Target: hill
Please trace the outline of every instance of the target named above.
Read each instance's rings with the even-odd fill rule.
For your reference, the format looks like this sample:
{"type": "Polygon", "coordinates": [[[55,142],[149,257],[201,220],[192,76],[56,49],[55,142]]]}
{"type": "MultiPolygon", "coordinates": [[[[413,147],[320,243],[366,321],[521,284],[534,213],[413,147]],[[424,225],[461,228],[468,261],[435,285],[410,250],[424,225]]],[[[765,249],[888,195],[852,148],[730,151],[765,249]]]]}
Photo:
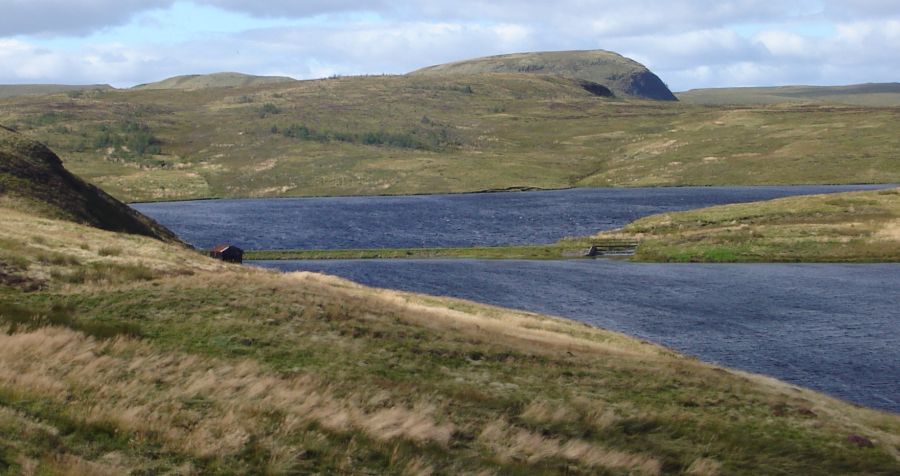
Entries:
{"type": "Polygon", "coordinates": [[[160,225],[120,202],[96,187],[85,182],[65,170],[59,157],[43,145],[0,126],[0,205],[25,210],[48,218],[61,218],[98,227],[103,229],[144,235],[170,241],[177,241],[176,236],[160,225]]]}
{"type": "Polygon", "coordinates": [[[190,90],[212,88],[232,88],[291,82],[297,81],[292,78],[276,76],[259,76],[230,72],[224,72],[202,75],[189,75],[177,76],[156,82],[134,86],[132,89],[139,90],[190,90]]]}
{"type": "Polygon", "coordinates": [[[597,237],[641,240],[635,259],[648,261],[737,262],[900,262],[900,188],[887,190],[792,197],[768,201],[720,206],[690,211],[649,216],[638,220],[619,230],[602,233],[597,237]]]}
{"type": "Polygon", "coordinates": [[[76,94],[86,91],[102,91],[114,89],[109,85],[67,85],[45,84],[22,84],[20,85],[0,85],[0,98],[4,98],[21,96],[44,95],[63,93],[69,93],[76,94]]]}
{"type": "Polygon", "coordinates": [[[409,73],[414,76],[470,75],[492,73],[521,73],[551,75],[580,79],[603,85],[619,96],[658,100],[673,101],[678,100],[663,82],[653,73],[640,63],[615,53],[603,50],[584,51],[538,52],[501,55],[473,59],[428,67],[409,73]]]}
{"type": "Polygon", "coordinates": [[[716,105],[760,105],[790,102],[812,102],[845,104],[865,106],[886,107],[900,106],[900,83],[871,83],[865,84],[842,86],[790,86],[768,87],[724,88],[698,89],[676,93],[680,101],[693,104],[716,105]]]}
{"type": "Polygon", "coordinates": [[[673,102],[601,97],[585,89],[581,81],[550,75],[496,73],[484,75],[348,77],[234,88],[213,88],[193,90],[119,90],[81,96],[24,97],[0,99],[0,122],[52,147],[65,159],[67,168],[123,200],[136,201],[222,197],[258,197],[469,192],[495,189],[636,186],[899,183],[900,109],[816,104],[785,104],[773,106],[700,106],[673,102]]]}
{"type": "Polygon", "coordinates": [[[305,273],[283,274],[219,262],[181,247],[141,236],[113,233],[71,222],[41,218],[0,205],[0,329],[0,472],[7,474],[573,474],[747,474],[895,474],[899,471],[900,416],[862,408],[772,379],[716,367],[639,340],[567,320],[456,300],[366,288],[337,278],[305,273]]]}

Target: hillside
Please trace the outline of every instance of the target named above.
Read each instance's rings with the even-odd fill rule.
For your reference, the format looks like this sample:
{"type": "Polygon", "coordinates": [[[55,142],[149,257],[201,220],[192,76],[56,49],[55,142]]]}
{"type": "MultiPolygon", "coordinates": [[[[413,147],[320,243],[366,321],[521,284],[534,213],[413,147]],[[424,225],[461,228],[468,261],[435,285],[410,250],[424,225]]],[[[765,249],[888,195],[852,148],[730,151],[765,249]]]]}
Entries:
{"type": "Polygon", "coordinates": [[[135,201],[221,197],[252,197],[470,192],[488,189],[711,185],[900,183],[900,108],[799,104],[724,107],[600,97],[584,88],[582,81],[553,76],[494,73],[489,75],[351,77],[234,88],[183,90],[111,91],[79,97],[20,97],[0,100],[0,122],[52,147],[65,159],[67,168],[124,201],[135,201]]]}
{"type": "Polygon", "coordinates": [[[76,95],[85,91],[102,91],[114,89],[109,85],[68,85],[46,84],[21,84],[19,85],[0,85],[0,98],[5,98],[21,96],[44,95],[63,93],[68,93],[76,95]]]}
{"type": "Polygon", "coordinates": [[[65,170],[60,159],[53,152],[43,145],[0,126],[0,204],[50,218],[60,218],[90,225],[105,229],[149,236],[170,241],[177,241],[176,237],[165,228],[115,199],[93,185],[88,184],[65,170]]]}
{"type": "Polygon", "coordinates": [[[633,338],[565,320],[455,300],[366,288],[340,279],[305,273],[283,274],[218,262],[181,247],[145,237],[112,233],[71,222],[36,217],[0,206],[0,327],[0,473],[5,474],[514,474],[627,475],[896,474],[900,469],[900,416],[865,409],[765,377],[715,367],[633,338]]]}
{"type": "Polygon", "coordinates": [[[635,259],[647,261],[738,262],[900,262],[900,188],[887,190],[792,197],[768,201],[720,206],[683,212],[650,216],[638,220],[619,230],[602,233],[597,237],[641,240],[635,259]]]}
{"type": "Polygon", "coordinates": [[[794,86],[698,89],[677,93],[679,100],[692,104],[715,105],[760,105],[790,102],[818,102],[880,107],[893,107],[900,106],[900,83],[872,83],[846,86],[794,86]]]}
{"type": "Polygon", "coordinates": [[[200,75],[188,75],[178,76],[151,83],[134,86],[132,89],[139,90],[189,90],[226,87],[231,88],[283,83],[297,81],[289,77],[271,76],[259,76],[228,72],[200,75]]]}
{"type": "Polygon", "coordinates": [[[473,75],[491,73],[523,73],[560,76],[584,80],[603,85],[619,96],[658,100],[673,101],[678,100],[663,82],[653,73],[640,63],[615,53],[603,50],[585,51],[536,52],[493,56],[473,59],[428,67],[409,73],[413,76],[473,75]]]}

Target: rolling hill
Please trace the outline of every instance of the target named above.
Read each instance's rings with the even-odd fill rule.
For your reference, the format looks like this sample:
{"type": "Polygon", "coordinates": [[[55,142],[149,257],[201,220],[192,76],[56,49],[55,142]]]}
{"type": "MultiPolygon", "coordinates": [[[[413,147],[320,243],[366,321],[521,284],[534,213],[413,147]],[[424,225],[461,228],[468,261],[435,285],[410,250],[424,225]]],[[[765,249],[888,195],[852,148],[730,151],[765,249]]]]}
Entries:
{"type": "Polygon", "coordinates": [[[791,102],[808,103],[812,102],[845,104],[865,106],[886,107],[900,106],[900,83],[869,83],[865,84],[842,86],[792,86],[698,89],[676,93],[679,100],[687,103],[709,105],[761,105],[791,102]]]}
{"type": "Polygon", "coordinates": [[[76,94],[86,91],[102,91],[114,89],[112,86],[104,84],[90,85],[69,85],[47,84],[22,84],[20,85],[0,85],[0,98],[5,98],[22,96],[46,95],[50,94],[67,93],[76,94]]]}
{"type": "Polygon", "coordinates": [[[211,88],[232,88],[291,82],[296,82],[293,78],[277,76],[259,76],[230,72],[224,72],[201,75],[188,75],[178,76],[151,83],[134,86],[132,89],[139,90],[191,90],[211,88]]]}
{"type": "Polygon", "coordinates": [[[603,50],[591,50],[589,51],[570,51],[521,53],[486,57],[427,67],[414,71],[410,75],[419,76],[470,75],[492,73],[520,73],[550,75],[580,79],[603,85],[619,96],[658,100],[673,101],[678,100],[663,82],[653,73],[640,63],[615,53],[603,50]]]}
{"type": "Polygon", "coordinates": [[[70,220],[108,230],[144,235],[172,242],[178,241],[177,237],[165,228],[102,191],[68,172],[56,154],[42,144],[0,126],[0,204],[7,207],[25,210],[40,216],[70,220]]]}
{"type": "Polygon", "coordinates": [[[494,73],[490,74],[351,77],[239,87],[186,90],[116,90],[81,96],[32,96],[0,99],[0,122],[59,151],[68,169],[125,201],[139,201],[223,197],[252,197],[470,192],[495,189],[640,186],[900,183],[900,109],[808,103],[755,106],[702,106],[673,102],[601,97],[586,89],[582,80],[539,74],[494,73]]]}

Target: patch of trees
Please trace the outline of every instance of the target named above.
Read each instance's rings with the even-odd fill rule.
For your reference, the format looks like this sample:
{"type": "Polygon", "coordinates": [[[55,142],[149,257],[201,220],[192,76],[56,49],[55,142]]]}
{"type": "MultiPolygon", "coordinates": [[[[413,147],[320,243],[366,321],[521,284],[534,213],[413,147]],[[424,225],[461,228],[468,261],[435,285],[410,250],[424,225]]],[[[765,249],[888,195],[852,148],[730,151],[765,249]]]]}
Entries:
{"type": "Polygon", "coordinates": [[[272,126],[270,132],[274,134],[280,134],[288,138],[320,142],[340,142],[372,146],[387,146],[407,149],[437,151],[442,150],[450,146],[458,145],[458,141],[454,139],[448,129],[440,127],[427,129],[417,128],[407,132],[368,131],[364,132],[341,132],[319,131],[302,124],[292,124],[285,127],[272,126]]]}
{"type": "Polygon", "coordinates": [[[130,121],[118,126],[101,125],[99,133],[94,140],[94,148],[98,149],[103,148],[113,147],[126,149],[132,153],[139,156],[160,154],[162,141],[153,135],[149,128],[145,125],[130,121]]]}
{"type": "Polygon", "coordinates": [[[265,103],[260,109],[259,116],[263,118],[273,115],[280,114],[282,111],[278,106],[273,103],[265,103]]]}
{"type": "Polygon", "coordinates": [[[117,124],[103,124],[97,127],[96,132],[88,136],[87,141],[83,141],[76,147],[76,151],[84,151],[90,149],[106,149],[113,148],[116,156],[121,159],[137,159],[147,156],[158,155],[162,153],[162,141],[154,135],[147,125],[131,121],[117,124]]]}

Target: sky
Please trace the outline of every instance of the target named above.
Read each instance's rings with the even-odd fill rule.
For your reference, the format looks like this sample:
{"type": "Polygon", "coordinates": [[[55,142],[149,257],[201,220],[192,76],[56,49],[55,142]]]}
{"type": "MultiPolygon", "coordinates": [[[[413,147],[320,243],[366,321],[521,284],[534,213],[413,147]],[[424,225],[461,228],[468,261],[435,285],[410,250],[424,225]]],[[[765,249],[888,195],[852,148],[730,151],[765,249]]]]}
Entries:
{"type": "Polygon", "coordinates": [[[675,91],[706,87],[765,86],[794,84],[831,85],[900,81],[900,0],[795,0],[788,2],[765,0],[537,0],[421,0],[417,1],[353,0],[0,0],[0,84],[50,83],[73,84],[109,84],[122,88],[179,75],[228,71],[309,79],[338,75],[401,74],[430,65],[489,55],[530,51],[605,49],[617,52],[647,65],[675,91]]]}

